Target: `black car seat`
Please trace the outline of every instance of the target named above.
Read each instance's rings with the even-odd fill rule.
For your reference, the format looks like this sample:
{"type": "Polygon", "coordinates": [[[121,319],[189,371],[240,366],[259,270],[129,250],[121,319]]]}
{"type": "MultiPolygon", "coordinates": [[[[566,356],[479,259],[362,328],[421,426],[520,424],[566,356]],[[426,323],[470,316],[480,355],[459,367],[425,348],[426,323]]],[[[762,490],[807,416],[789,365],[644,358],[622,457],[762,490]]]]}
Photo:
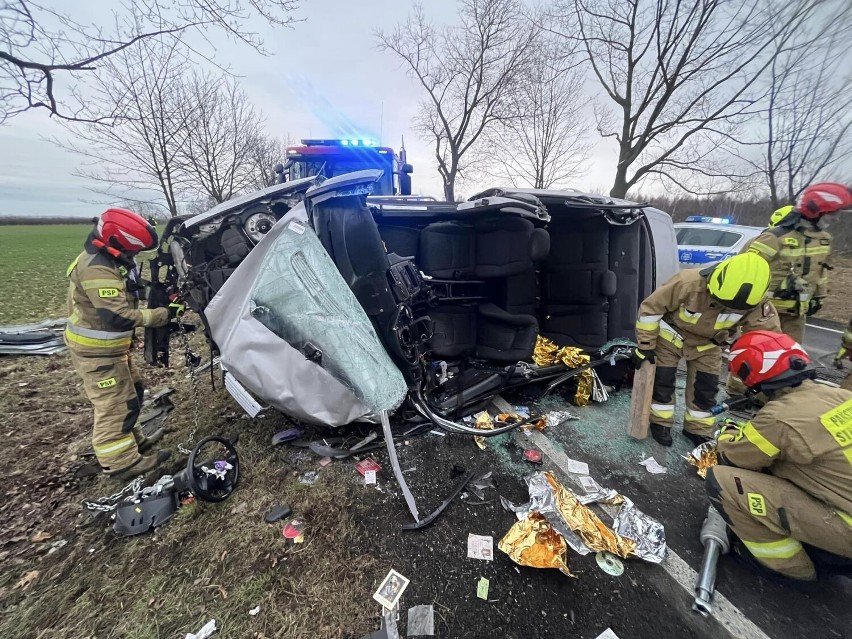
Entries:
{"type": "Polygon", "coordinates": [[[598,347],[607,340],[608,328],[609,298],[615,295],[617,288],[617,276],[610,268],[610,226],[600,214],[590,214],[587,218],[579,215],[552,219],[549,227],[551,250],[541,269],[542,283],[542,333],[560,344],[598,347]]]}

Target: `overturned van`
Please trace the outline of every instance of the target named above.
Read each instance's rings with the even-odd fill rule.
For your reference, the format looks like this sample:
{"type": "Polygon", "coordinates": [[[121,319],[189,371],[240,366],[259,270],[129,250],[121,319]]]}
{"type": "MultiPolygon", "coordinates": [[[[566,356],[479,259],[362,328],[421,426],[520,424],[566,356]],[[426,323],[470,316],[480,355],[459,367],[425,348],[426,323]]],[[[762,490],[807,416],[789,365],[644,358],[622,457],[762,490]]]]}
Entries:
{"type": "Polygon", "coordinates": [[[636,310],[642,298],[677,270],[676,240],[668,215],[637,203],[567,191],[490,189],[462,203],[439,202],[426,198],[369,198],[380,171],[362,171],[324,180],[278,185],[171,226],[157,267],[167,267],[163,280],[177,286],[203,317],[224,369],[257,397],[288,414],[309,422],[336,426],[398,410],[422,416],[449,430],[470,431],[455,420],[483,407],[503,389],[566,376],[566,365],[536,366],[531,359],[539,334],[563,346],[578,346],[596,363],[608,362],[606,376],[618,379],[627,369],[617,363],[629,355],[636,310]]]}

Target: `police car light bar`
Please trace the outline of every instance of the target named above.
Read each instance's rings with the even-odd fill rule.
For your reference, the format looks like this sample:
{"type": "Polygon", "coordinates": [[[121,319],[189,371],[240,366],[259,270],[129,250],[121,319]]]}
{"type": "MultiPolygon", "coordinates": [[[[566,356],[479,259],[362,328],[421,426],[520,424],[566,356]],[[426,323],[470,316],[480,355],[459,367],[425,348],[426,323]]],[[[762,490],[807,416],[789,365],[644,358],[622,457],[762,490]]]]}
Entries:
{"type": "Polygon", "coordinates": [[[731,224],[732,222],[730,218],[726,218],[705,216],[689,216],[686,218],[686,222],[708,223],[725,224],[731,224]]]}
{"type": "Polygon", "coordinates": [[[367,138],[350,138],[346,139],[303,139],[302,144],[306,146],[332,146],[355,147],[363,147],[367,148],[376,147],[377,145],[375,140],[367,138]]]}

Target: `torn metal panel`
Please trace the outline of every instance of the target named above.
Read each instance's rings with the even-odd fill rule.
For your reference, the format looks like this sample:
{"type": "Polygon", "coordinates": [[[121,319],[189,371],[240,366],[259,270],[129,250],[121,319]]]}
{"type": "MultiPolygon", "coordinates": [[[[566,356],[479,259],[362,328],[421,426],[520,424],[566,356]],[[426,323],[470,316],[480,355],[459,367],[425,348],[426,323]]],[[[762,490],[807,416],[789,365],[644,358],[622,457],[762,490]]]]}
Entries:
{"type": "Polygon", "coordinates": [[[4,326],[0,326],[0,354],[15,355],[48,355],[63,352],[66,348],[63,337],[63,332],[66,321],[63,317],[57,320],[47,319],[36,323],[4,326]]]}

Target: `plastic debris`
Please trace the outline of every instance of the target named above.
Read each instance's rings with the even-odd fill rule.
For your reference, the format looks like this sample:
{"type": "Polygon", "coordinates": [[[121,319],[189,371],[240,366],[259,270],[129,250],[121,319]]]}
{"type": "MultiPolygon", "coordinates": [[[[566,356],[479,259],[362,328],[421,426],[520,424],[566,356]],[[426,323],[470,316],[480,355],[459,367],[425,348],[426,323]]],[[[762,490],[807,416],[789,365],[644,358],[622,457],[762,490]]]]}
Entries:
{"type": "Polygon", "coordinates": [[[386,609],[392,610],[396,607],[403,593],[411,581],[396,571],[391,569],[382,582],[377,590],[372,597],[386,609]]]}
{"type": "Polygon", "coordinates": [[[376,473],[381,470],[381,466],[373,459],[368,457],[358,462],[355,466],[356,469],[363,477],[367,471],[372,471],[376,473]]]}
{"type": "Polygon", "coordinates": [[[434,609],[432,605],[419,605],[408,608],[408,613],[407,632],[408,636],[434,636],[434,609]]]}
{"type": "Polygon", "coordinates": [[[187,633],[184,639],[206,639],[214,634],[217,630],[215,619],[211,619],[195,633],[187,633]]]}
{"type": "Polygon", "coordinates": [[[304,432],[302,428],[292,428],[277,432],[272,437],[271,442],[273,446],[294,440],[301,436],[304,432]]]}
{"type": "Polygon", "coordinates": [[[299,477],[299,483],[309,486],[313,486],[318,480],[320,475],[318,471],[307,471],[299,477]]]}
{"type": "Polygon", "coordinates": [[[487,578],[481,577],[480,578],[477,585],[477,597],[487,601],[489,592],[490,582],[487,578]]]}
{"type": "Polygon", "coordinates": [[[282,531],[282,534],[285,539],[294,544],[299,544],[304,542],[305,532],[307,528],[307,523],[303,519],[294,517],[286,523],[282,531]]]}
{"type": "Polygon", "coordinates": [[[531,513],[514,524],[498,544],[498,548],[505,553],[517,564],[537,568],[556,568],[568,576],[574,577],[567,565],[567,545],[564,537],[557,533],[544,516],[538,513],[531,513]]]}
{"type": "Polygon", "coordinates": [[[645,514],[637,508],[631,500],[625,497],[622,505],[615,519],[613,526],[617,533],[634,541],[636,546],[634,554],[641,559],[654,563],[661,563],[665,557],[667,549],[664,527],[659,521],[645,514]]]}
{"type": "Polygon", "coordinates": [[[620,639],[608,626],[600,635],[599,635],[594,639],[620,639]]]}
{"type": "Polygon", "coordinates": [[[66,545],[67,545],[68,541],[63,539],[50,543],[50,547],[47,553],[48,555],[53,553],[60,549],[66,545]]]}
{"type": "Polygon", "coordinates": [[[643,465],[649,473],[654,474],[665,474],[667,471],[667,469],[661,465],[652,457],[648,457],[648,458],[640,462],[640,465],[643,465]]]}
{"type": "Polygon", "coordinates": [[[318,464],[322,467],[324,467],[328,465],[332,462],[332,458],[330,457],[323,457],[323,458],[319,460],[318,464]]]}
{"type": "Polygon", "coordinates": [[[523,451],[523,458],[531,463],[540,464],[543,462],[543,457],[541,452],[532,449],[528,449],[523,451]]]}
{"type": "Polygon", "coordinates": [[[265,514],[264,518],[267,523],[274,523],[290,515],[292,511],[290,506],[285,504],[286,505],[275,505],[265,514]]]}
{"type": "Polygon", "coordinates": [[[716,441],[707,441],[696,447],[689,455],[684,457],[690,464],[697,467],[697,474],[701,477],[705,479],[708,469],[718,464],[718,457],[716,441]]]}
{"type": "Polygon", "coordinates": [[[259,605],[254,608],[250,609],[248,614],[253,617],[258,615],[260,611],[260,605],[259,605]]]}
{"type": "Polygon", "coordinates": [[[364,474],[365,485],[377,485],[377,476],[375,470],[367,470],[364,474]]]}
{"type": "Polygon", "coordinates": [[[580,475],[589,475],[589,467],[587,463],[567,458],[567,464],[566,468],[569,472],[574,473],[580,475]]]}
{"type": "Polygon", "coordinates": [[[473,534],[469,534],[467,546],[467,557],[481,560],[492,561],[494,557],[493,552],[493,537],[473,534]]]}
{"type": "MultiPolygon", "coordinates": [[[[476,416],[475,424],[475,428],[481,430],[493,430],[493,421],[489,414],[485,410],[476,416]]],[[[474,440],[477,446],[483,451],[486,447],[486,441],[485,437],[479,436],[474,436],[474,440]]]]}
{"type": "Polygon", "coordinates": [[[579,420],[579,417],[568,411],[550,411],[545,416],[546,423],[548,427],[555,427],[567,420],[579,420]]]}
{"type": "Polygon", "coordinates": [[[623,564],[619,558],[607,552],[601,552],[596,554],[596,561],[599,567],[606,573],[613,576],[619,576],[623,574],[624,570],[623,564]]]}

